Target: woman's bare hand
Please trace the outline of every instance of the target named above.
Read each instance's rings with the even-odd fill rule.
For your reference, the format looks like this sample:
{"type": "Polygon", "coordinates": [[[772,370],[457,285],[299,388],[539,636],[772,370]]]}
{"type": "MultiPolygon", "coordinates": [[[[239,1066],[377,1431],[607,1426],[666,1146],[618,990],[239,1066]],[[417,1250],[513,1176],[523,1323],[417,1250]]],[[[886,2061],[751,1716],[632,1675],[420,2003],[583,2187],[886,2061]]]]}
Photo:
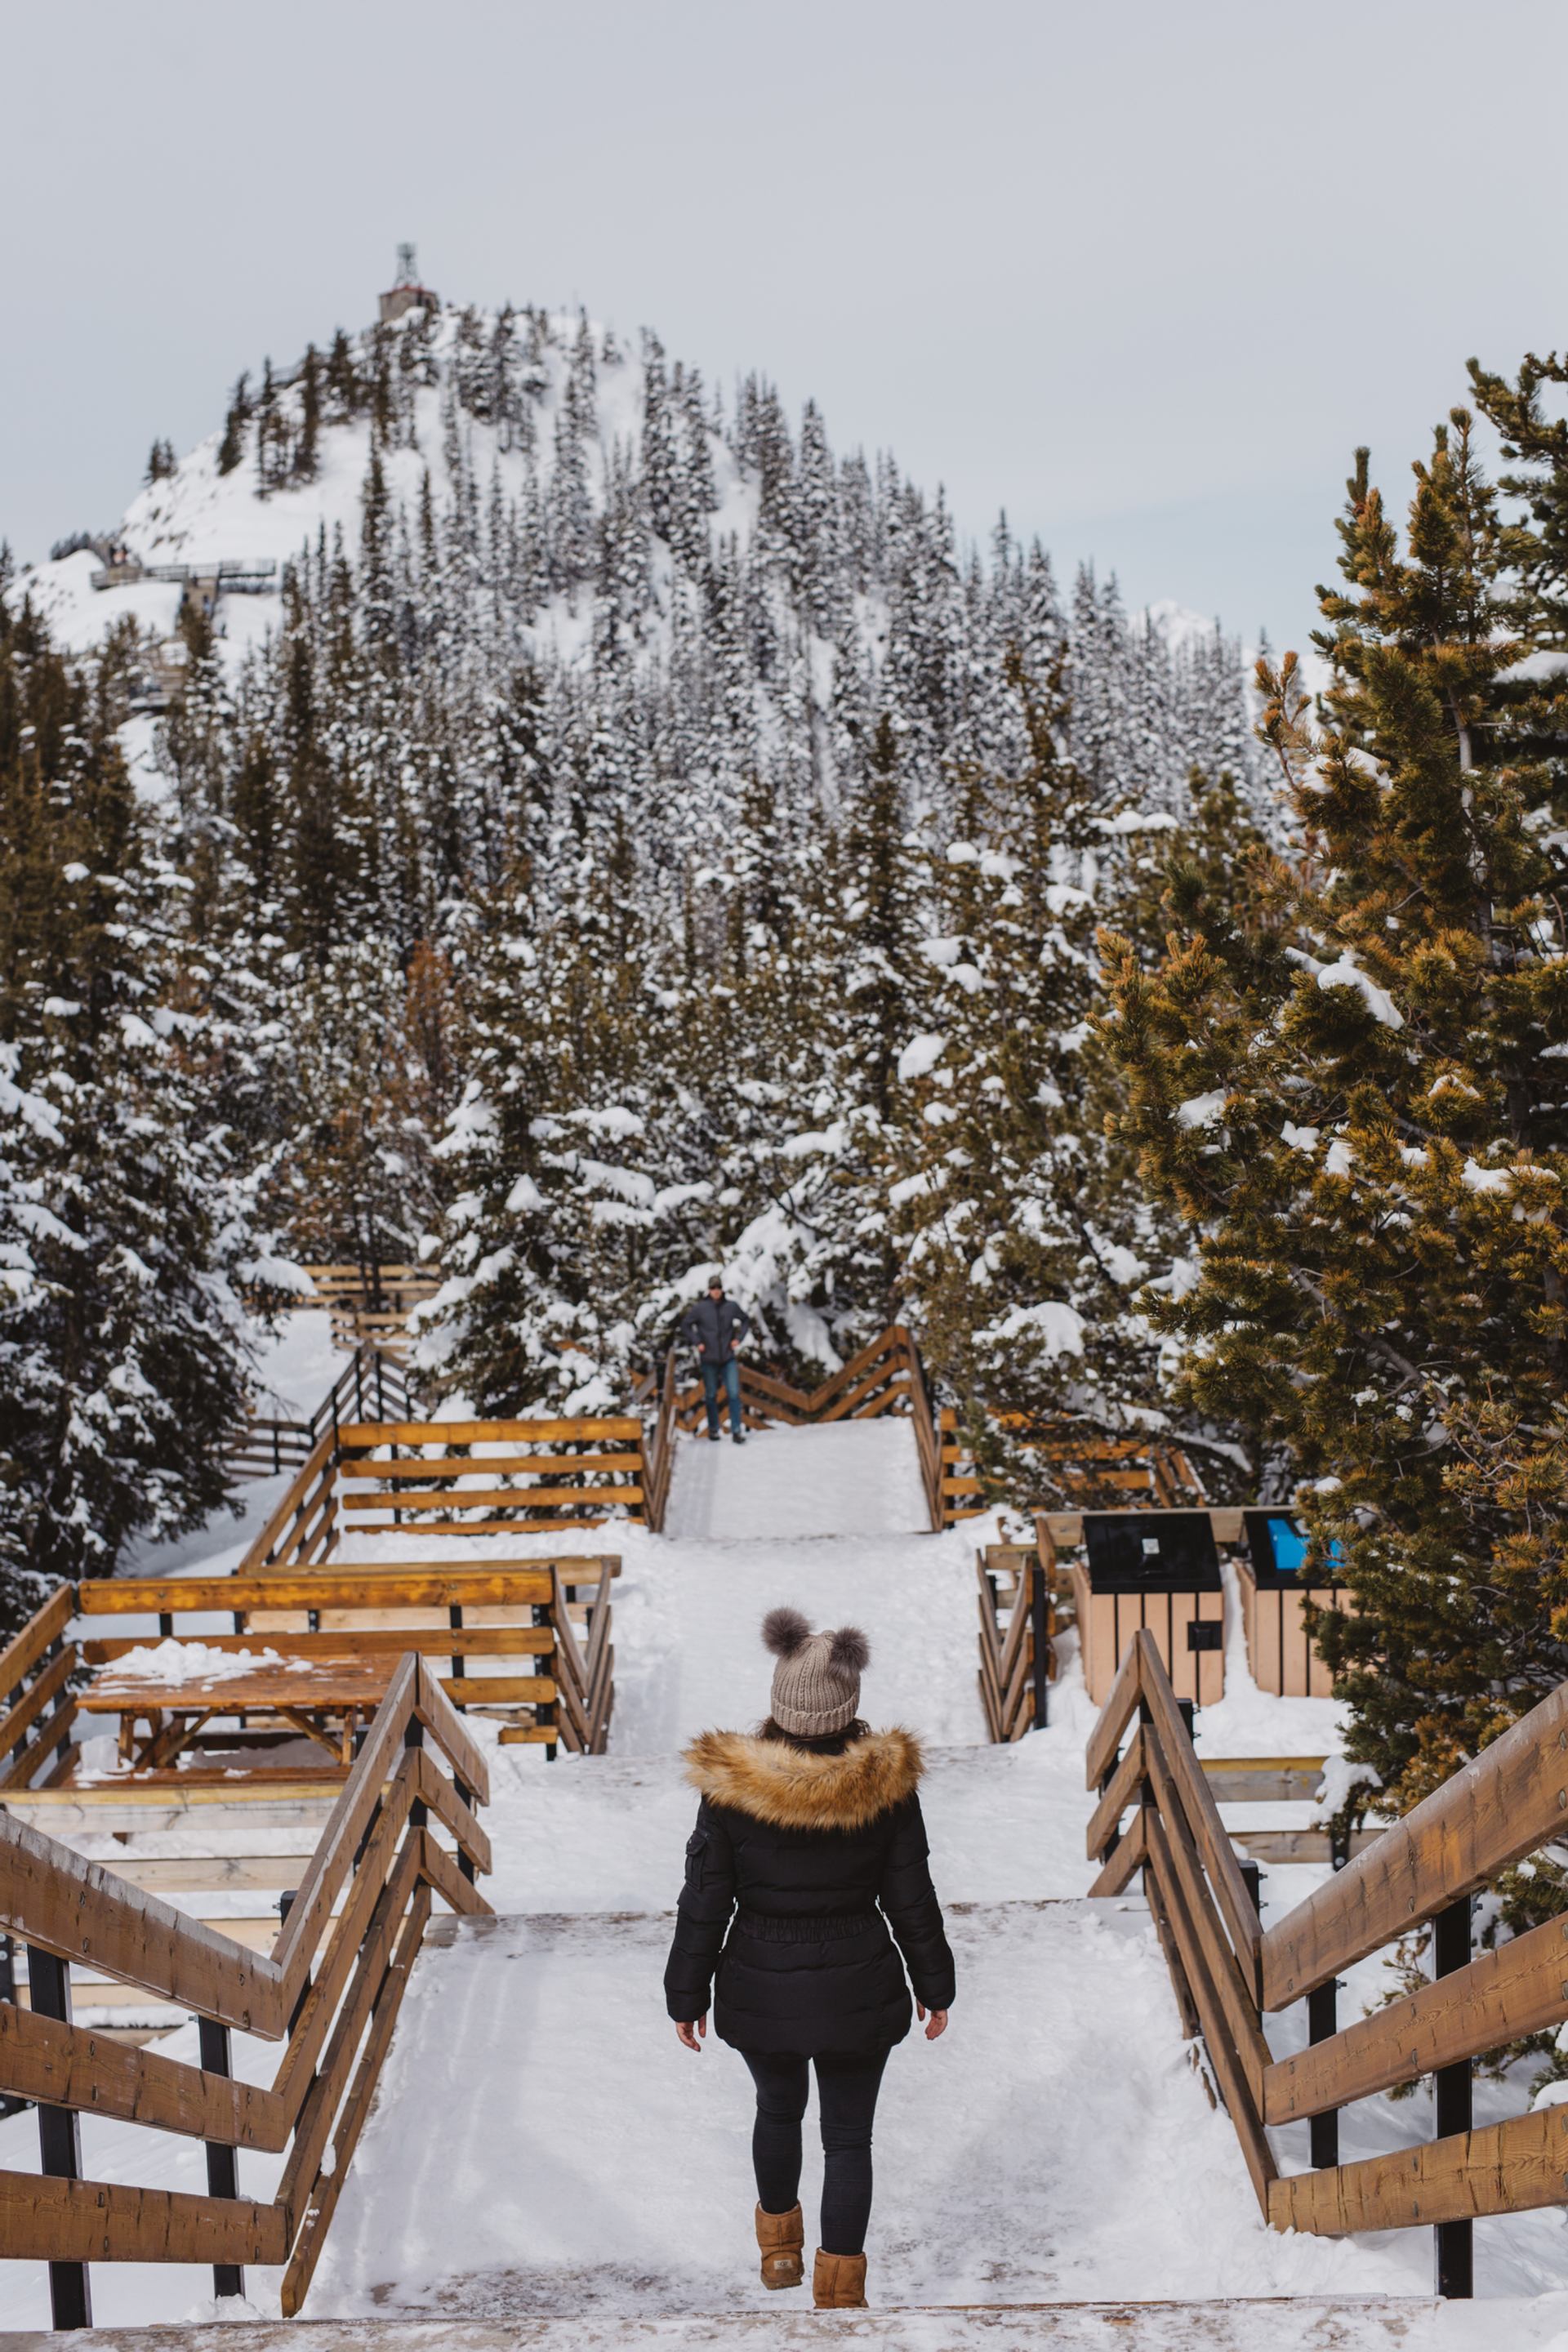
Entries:
{"type": "Polygon", "coordinates": [[[682,2045],[697,2054],[700,2054],[700,2037],[705,2039],[708,2029],[708,2020],[706,2014],[695,2021],[677,2021],[676,2026],[677,2038],[682,2045]]]}
{"type": "Polygon", "coordinates": [[[924,2005],[917,2002],[917,2013],[920,2020],[925,2021],[925,2037],[929,2042],[939,2038],[946,2030],[950,2012],[945,2010],[931,2011],[929,2017],[924,2005]]]}

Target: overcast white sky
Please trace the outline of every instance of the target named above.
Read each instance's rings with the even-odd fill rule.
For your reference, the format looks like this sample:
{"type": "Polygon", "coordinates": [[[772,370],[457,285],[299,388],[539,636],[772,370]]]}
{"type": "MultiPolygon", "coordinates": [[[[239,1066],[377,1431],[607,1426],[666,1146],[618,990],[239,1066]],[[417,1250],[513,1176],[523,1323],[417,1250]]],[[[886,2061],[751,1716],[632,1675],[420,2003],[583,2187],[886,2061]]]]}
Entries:
{"type": "Polygon", "coordinates": [[[579,301],[627,333],[645,322],[712,378],[759,366],[795,405],[815,394],[837,447],[886,446],[978,536],[1004,504],[1016,529],[1119,572],[1131,602],[1163,595],[1298,643],[1333,553],[1331,524],[1354,443],[1369,440],[1381,479],[1398,490],[1431,423],[1461,396],[1468,353],[1500,365],[1564,340],[1562,117],[1568,42],[1564,0],[1320,0],[1310,9],[1252,0],[0,0],[0,533],[27,560],[67,531],[115,520],[135,488],[154,435],[185,446],[216,426],[234,376],[370,318],[400,237],[417,240],[422,276],[444,294],[489,303],[579,301]]]}

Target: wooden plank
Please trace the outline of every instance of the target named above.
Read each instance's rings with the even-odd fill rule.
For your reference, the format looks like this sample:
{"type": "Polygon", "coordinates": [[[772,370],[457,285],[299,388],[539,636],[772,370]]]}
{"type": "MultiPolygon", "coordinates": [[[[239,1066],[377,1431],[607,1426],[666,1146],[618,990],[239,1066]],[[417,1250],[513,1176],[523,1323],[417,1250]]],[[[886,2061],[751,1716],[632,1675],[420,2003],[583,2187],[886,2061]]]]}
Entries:
{"type": "Polygon", "coordinates": [[[1201,2033],[1201,2022],[1176,1944],[1166,1905],[1154,1872],[1148,1872],[1145,1878],[1144,1892],[1180,2015],[1184,2040],[1194,2041],[1201,2033]]]}
{"type": "Polygon", "coordinates": [[[279,1939],[274,1957],[279,1970],[289,1980],[301,1973],[319,1939],[337,1894],[353,1868],[354,1852],[382,1797],[383,1785],[392,1775],[403,1754],[405,1729],[414,1712],[419,1671],[418,1661],[410,1655],[398,1664],[357,1760],[329,1820],[279,1939]]]}
{"type": "Polygon", "coordinates": [[[128,2046],[100,2032],[0,2002],[0,2089],[33,2100],[232,2146],[277,2150],[286,2144],[289,2122],[270,2092],[171,2060],[153,2050],[128,2046]]]}
{"type": "Polygon", "coordinates": [[[344,1424],[338,1432],[342,1447],[363,1449],[392,1444],[447,1449],[479,1443],[506,1442],[521,1444],[588,1442],[597,1439],[640,1443],[644,1433],[640,1420],[634,1417],[588,1417],[574,1419],[482,1422],[397,1422],[344,1424]]]}
{"type": "Polygon", "coordinates": [[[280,2263],[288,2254],[283,2213],[276,2205],[0,2170],[0,2243],[10,2260],[280,2263]]]}
{"type": "Polygon", "coordinates": [[[296,2230],[294,2246],[281,2287],[281,2307],[284,2317],[295,2316],[302,2304],[365,2121],[370,2114],[377,2082],[390,2045],[399,2009],[430,1913],[429,1887],[422,1885],[417,1890],[374,2007],[371,2024],[349,2094],[334,2135],[332,2168],[324,2177],[319,2169],[296,2230]]]}
{"type": "Polygon", "coordinates": [[[1268,2212],[1271,2226],[1333,2236],[1532,2210],[1568,2203],[1568,2107],[1559,2105],[1482,2128],[1346,2165],[1275,2180],[1270,2189],[1268,2212]]]}
{"type": "Polygon", "coordinates": [[[1326,1763],[1324,1757],[1200,1759],[1198,1762],[1217,1801],[1314,1801],[1326,1763]]]}
{"type": "Polygon", "coordinates": [[[292,2116],[297,2116],[310,2089],[320,2054],[360,1955],[376,1909],[390,1879],[417,1868],[417,1852],[412,1841],[405,1837],[417,1779],[415,1750],[408,1750],[375,1821],[341,1913],[335,1917],[313,1976],[307,1979],[301,1968],[300,1983],[309,1985],[300,2002],[273,2087],[292,2116]]]}
{"type": "Polygon", "coordinates": [[[1110,1694],[1092,1731],[1086,1750],[1086,1788],[1094,1791],[1116,1758],[1123,1735],[1137,1708],[1140,1693],[1140,1654],[1135,1645],[1130,1645],[1122,1659],[1110,1694]]]}
{"type": "Polygon", "coordinates": [[[66,1629],[76,1609],[74,1587],[63,1582],[0,1652],[0,1704],[16,1688],[55,1639],[66,1629]]]}
{"type": "Polygon", "coordinates": [[[1421,1924],[1562,1831],[1568,1815],[1568,1684],[1564,1684],[1270,1929],[1262,1943],[1264,2007],[1272,2010],[1290,2004],[1344,1968],[1421,1924]]]}
{"type": "Polygon", "coordinates": [[[458,1562],[336,1562],[331,1568],[246,1578],[119,1580],[79,1586],[81,1615],[135,1614],[248,1612],[259,1608],[352,1609],[374,1605],[416,1607],[546,1602],[552,1595],[548,1568],[499,1562],[479,1567],[458,1562]]]}
{"type": "MultiPolygon", "coordinates": [[[[576,1485],[523,1488],[448,1489],[438,1493],[416,1491],[346,1496],[344,1512],[357,1514],[396,1511],[414,1514],[460,1509],[532,1508],[581,1499],[607,1505],[641,1503],[645,1496],[641,1484],[576,1485]]],[[[584,1474],[596,1473],[597,1466],[589,1456],[582,1465],[584,1474]]],[[[351,1531],[360,1535],[374,1532],[371,1528],[356,1524],[351,1531]]]]}
{"type": "MultiPolygon", "coordinates": [[[[529,1536],[570,1531],[588,1531],[613,1524],[614,1515],[605,1509],[584,1508],[570,1515],[492,1517],[470,1521],[457,1520],[427,1521],[400,1528],[387,1522],[347,1525],[344,1533],[362,1538],[409,1535],[424,1538],[471,1538],[529,1536]]],[[[616,1489],[573,1489],[584,1507],[614,1502],[616,1489]]],[[[372,1559],[354,1563],[373,1576],[380,1572],[378,1563],[372,1559]]],[[[335,1559],[331,1565],[341,1572],[344,1563],[335,1559]]]]}
{"type": "Polygon", "coordinates": [[[20,1819],[0,1817],[0,1922],[24,1940],[244,2030],[275,2034],[277,1970],[271,1962],[45,1836],[20,1819]]]}
{"type": "Polygon", "coordinates": [[[89,1714],[207,1713],[227,1716],[242,1712],[266,1712],[287,1708],[360,1708],[372,1711],[380,1702],[396,1662],[385,1656],[358,1657],[340,1651],[297,1664],[284,1654],[276,1664],[258,1665],[254,1671],[204,1680],[175,1681],[118,1672],[113,1664],[105,1667],[79,1696],[79,1705],[89,1714]]]}
{"type": "MultiPolygon", "coordinates": [[[[335,1435],[330,1428],[317,1443],[272,1514],[237,1564],[236,1574],[245,1577],[267,1559],[310,1495],[313,1487],[328,1472],[335,1453],[335,1435]]],[[[79,1593],[90,1588],[79,1586],[79,1606],[86,1613],[79,1593]]]]}
{"type": "Polygon", "coordinates": [[[47,1708],[64,1688],[77,1664],[74,1645],[68,1645],[37,1676],[23,1697],[0,1722],[0,1757],[8,1756],[26,1737],[47,1708]]]}
{"type": "Polygon", "coordinates": [[[502,1725],[497,1736],[499,1745],[556,1743],[560,1741],[561,1734],[558,1726],[531,1724],[527,1725],[502,1725]]]}
{"type": "Polygon", "coordinates": [[[1141,1692],[1154,1721],[1160,1750],[1180,1796],[1181,1805],[1244,1969],[1256,1984],[1262,1928],[1215,1802],[1197,1765],[1192,1744],[1152,1634],[1143,1628],[1134,1637],[1133,1648],[1141,1657],[1141,1692]]]}
{"type": "Polygon", "coordinates": [[[354,1458],[339,1465],[339,1475],[344,1482],[374,1481],[390,1485],[480,1475],[493,1478],[514,1475],[536,1475],[585,1472],[637,1471],[644,1466],[645,1455],[641,1450],[574,1454],[540,1454],[476,1455],[469,1454],[395,1460],[354,1458]]]}
{"type": "Polygon", "coordinates": [[[1371,2012],[1328,2040],[1268,2066],[1264,2081],[1265,2120],[1282,2122],[1342,2105],[1431,2073],[1437,2068],[1556,2026],[1568,2017],[1568,1919],[1558,1916],[1477,1957],[1468,1966],[1371,2012]]]}
{"type": "MultiPolygon", "coordinates": [[[[198,1634],[188,1637],[208,1649],[236,1652],[256,1649],[259,1635],[281,1631],[289,1654],[304,1657],[374,1655],[395,1657],[409,1651],[436,1657],[500,1657],[548,1654],[554,1643],[549,1627],[473,1625],[399,1625],[393,1622],[353,1623],[318,1632],[258,1627],[244,1634],[198,1634]]],[[[104,1664],[146,1643],[146,1636],[119,1636],[84,1642],[79,1645],[85,1662],[104,1664]]],[[[392,1618],[392,1612],[366,1611],[366,1619],[392,1618]]]]}
{"type": "Polygon", "coordinates": [[[334,2021],[324,2054],[300,2105],[291,2147],[276,2191],[278,2201],[290,2217],[290,2237],[304,2193],[315,2177],[336,2109],[343,2095],[357,2050],[421,1870],[425,1832],[410,1831],[394,1870],[380,1892],[356,1959],[348,1992],[334,2021]]]}
{"type": "Polygon", "coordinates": [[[67,1736],[77,1713],[78,1702],[74,1696],[65,1699],[39,1727],[37,1738],[18,1751],[0,1782],[0,1790],[8,1803],[12,1791],[25,1791],[50,1754],[56,1751],[67,1736]]]}
{"type": "Polygon", "coordinates": [[[472,1916],[491,1916],[491,1906],[474,1883],[460,1873],[454,1859],[437,1843],[427,1830],[422,1835],[420,1872],[456,1914],[472,1916]]]}
{"type": "Polygon", "coordinates": [[[200,1826],[205,1834],[216,1834],[218,1828],[292,1829],[325,1822],[341,1784],[337,1775],[323,1773],[304,1780],[294,1775],[257,1784],[250,1776],[240,1785],[228,1774],[215,1781],[194,1781],[187,1771],[164,1780],[110,1781],[100,1785],[68,1782],[56,1789],[10,1792],[4,1799],[4,1811],[16,1818],[30,1821],[47,1833],[120,1832],[137,1834],[200,1826]]]}
{"type": "Polygon", "coordinates": [[[447,1759],[453,1770],[480,1803],[489,1801],[490,1787],[488,1761],[460,1717],[443,1694],[438,1680],[423,1660],[418,1664],[415,1711],[447,1759]]]}
{"type": "MultiPolygon", "coordinates": [[[[1319,1865],[1330,1864],[1333,1858],[1332,1842],[1327,1831],[1309,1829],[1232,1829],[1227,1832],[1231,1843],[1253,1860],[1278,1864],[1319,1865]]],[[[1382,1832],[1380,1829],[1363,1828],[1352,1833],[1349,1849],[1352,1855],[1364,1851],[1382,1832]]]]}
{"type": "Polygon", "coordinates": [[[1225,2013],[1207,1969],[1203,1944],[1188,1914],[1163,1822],[1156,1809],[1145,1808],[1141,1817],[1146,1822],[1150,1858],[1156,1874],[1166,1916],[1175,1942],[1185,1982],[1197,2012],[1208,2057],[1225,2099],[1261,2210],[1268,2216],[1270,2188],[1277,2177],[1277,2167],[1252,2099],[1238,2054],[1232,2044],[1225,2013]]]}
{"type": "Polygon", "coordinates": [[[1086,1834],[1087,1859],[1098,1861],[1126,1809],[1137,1802],[1146,1770],[1144,1727],[1140,1724],[1091,1818],[1086,1834]]]}
{"type": "Polygon", "coordinates": [[[1088,1892],[1090,1898],[1105,1898],[1121,1895],[1148,1859],[1147,1822],[1149,1809],[1141,1807],[1135,1816],[1131,1829],[1106,1861],[1088,1892]]]}
{"type": "Polygon", "coordinates": [[[443,1773],[426,1747],[409,1752],[415,1759],[414,1794],[449,1832],[480,1874],[489,1874],[492,1867],[491,1842],[474,1811],[458,1796],[455,1783],[443,1773]]]}
{"type": "Polygon", "coordinates": [[[439,1677],[439,1687],[451,1702],[465,1709],[476,1706],[525,1704],[544,1705],[554,1703],[558,1689],[554,1680],[542,1675],[513,1676],[469,1675],[439,1677]]]}
{"type": "Polygon", "coordinates": [[[222,1854],[184,1854],[144,1856],[130,1852],[112,1860],[114,1874],[127,1883],[158,1894],[215,1892],[236,1890],[277,1892],[297,1888],[310,1859],[309,1848],[290,1853],[222,1854]]]}
{"type": "Polygon", "coordinates": [[[1163,1888],[1173,1915],[1176,1900],[1198,1947],[1256,2115],[1262,2115],[1264,2076],[1271,2058],[1261,2027],[1255,1992],[1229,1941],[1177,1793],[1157,1731],[1146,1727],[1146,1758],[1159,1811],[1158,1825],[1150,1822],[1150,1845],[1158,1861],[1163,1888]]]}

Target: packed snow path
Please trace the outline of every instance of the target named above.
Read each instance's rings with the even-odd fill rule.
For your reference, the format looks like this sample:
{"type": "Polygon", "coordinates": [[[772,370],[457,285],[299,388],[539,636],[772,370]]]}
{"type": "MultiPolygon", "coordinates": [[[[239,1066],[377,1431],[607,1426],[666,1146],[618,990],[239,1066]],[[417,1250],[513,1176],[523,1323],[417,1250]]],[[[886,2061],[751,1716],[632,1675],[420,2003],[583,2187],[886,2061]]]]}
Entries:
{"type": "Polygon", "coordinates": [[[751,1433],[740,1448],[726,1435],[716,1444],[702,1438],[680,1444],[675,1462],[666,1530],[675,1539],[879,1536],[921,1533],[929,1527],[929,1516],[910,1427],[905,1420],[886,1417],[868,1421],[846,1420],[814,1427],[769,1429],[751,1433]]]}
{"type": "MultiPolygon", "coordinates": [[[[750,2082],[738,2057],[713,2041],[696,2060],[675,2043],[658,1999],[668,1916],[536,1916],[439,1923],[411,1984],[374,2125],[358,2156],[311,2298],[312,2311],[348,2316],[393,2312],[494,2316],[636,2307],[646,2314],[747,2308],[760,2301],[749,2189],[750,2082]]],[[[949,1907],[963,2003],[943,2042],[912,2039],[893,2055],[878,2114],[872,2285],[878,2304],[986,2304],[1326,2290],[1339,2264],[1332,2248],[1223,2225],[1247,2194],[1228,2123],[1210,2111],[1179,2037],[1141,1912],[1069,1902],[949,1907]]],[[[803,2200],[814,2214],[821,2166],[809,2137],[803,2200]]]]}
{"type": "MultiPolygon", "coordinates": [[[[738,2057],[710,2039],[700,2059],[678,2048],[658,1983],[693,1807],[679,1749],[704,1724],[750,1724],[764,1711],[770,1664],[758,1639],[763,1610],[787,1600],[820,1623],[862,1622],[872,1642],[867,1714],[913,1727],[927,1744],[926,1815],[960,1974],[952,2029],[933,2046],[912,2035],[890,2063],[878,2125],[869,2312],[834,2323],[858,2341],[936,2352],[1046,2345],[1068,2352],[1126,2342],[1130,2312],[1091,2309],[1106,2296],[1137,2299],[1137,2341],[1153,2352],[1295,2352],[1331,2342],[1346,2352],[1470,2352],[1552,2343],[1539,2303],[1479,2304],[1496,2334],[1426,2305],[1430,2242],[1419,2231],[1348,2244],[1270,2233],[1260,2221],[1232,2130],[1195,2073],[1142,1904],[1085,1902],[1083,1744],[1094,1713],[1073,1674],[1054,1692],[1052,1727],[1006,1749],[986,1747],[975,1688],[973,1550],[987,1524],[927,1535],[910,1427],[891,1420],[681,1445],[668,1537],[620,1528],[613,1754],[547,1764],[538,1748],[491,1748],[492,1922],[438,1921],[414,1974],[374,2112],[357,2154],[307,2308],[340,2345],[451,2352],[544,2341],[579,2352],[626,2343],[817,2342],[805,2297],[765,2295],[750,2233],[750,2082],[738,2057]],[[1330,2298],[1397,2296],[1386,2314],[1330,2298]],[[1287,2297],[1262,2309],[1226,2298],[1287,2297]]],[[[1561,2217],[1547,2211],[1489,2225],[1477,2247],[1483,2294],[1535,2294],[1561,2278],[1561,2217]]],[[[200,2188],[201,2146],[84,2117],[88,2170],[152,2187],[200,2188]]],[[[101,2327],[198,2311],[205,2283],[194,2269],[98,2265],[93,2284],[101,2327]]],[[[1217,1753],[1308,1751],[1323,1731],[1279,1714],[1239,1682],[1205,1723],[1217,1753]]],[[[0,2327],[41,2326],[48,2307],[39,2266],[0,2263],[0,2327]]],[[[1356,2154],[1430,2130],[1422,2115],[1377,2105],[1356,2154]]],[[[0,2163],[36,2163],[34,2118],[0,2123],[0,2163]]],[[[277,2052],[236,2036],[237,2071],[270,2082],[277,2052]]],[[[278,2159],[242,2154],[241,2191],[271,2195],[278,2159]]],[[[605,1531],[531,1538],[532,1551],[595,1550],[605,1531]]],[[[1268,1894],[1287,1908],[1312,1873],[1274,1870],[1268,1894]]],[[[247,2274],[257,2308],[275,2307],[276,2273],[247,2274]]],[[[451,1541],[407,1537],[406,1556],[450,1556],[451,1541]]],[[[821,2172],[808,2127],[805,2199],[810,2213],[821,2172]]]]}

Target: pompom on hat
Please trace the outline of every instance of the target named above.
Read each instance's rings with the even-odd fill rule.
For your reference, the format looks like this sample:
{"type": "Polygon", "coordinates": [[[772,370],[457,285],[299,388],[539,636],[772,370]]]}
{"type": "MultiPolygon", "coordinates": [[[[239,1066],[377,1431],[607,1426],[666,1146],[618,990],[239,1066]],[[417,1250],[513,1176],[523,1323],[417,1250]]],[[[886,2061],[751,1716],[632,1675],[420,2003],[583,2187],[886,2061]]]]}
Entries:
{"type": "Polygon", "coordinates": [[[819,1738],[846,1728],[859,1714],[860,1677],[870,1659],[865,1633],[851,1626],[813,1633],[804,1614],[790,1607],[779,1607],[769,1612],[763,1622],[763,1642],[777,1659],[772,1685],[771,1715],[781,1729],[797,1738],[819,1738]]]}

